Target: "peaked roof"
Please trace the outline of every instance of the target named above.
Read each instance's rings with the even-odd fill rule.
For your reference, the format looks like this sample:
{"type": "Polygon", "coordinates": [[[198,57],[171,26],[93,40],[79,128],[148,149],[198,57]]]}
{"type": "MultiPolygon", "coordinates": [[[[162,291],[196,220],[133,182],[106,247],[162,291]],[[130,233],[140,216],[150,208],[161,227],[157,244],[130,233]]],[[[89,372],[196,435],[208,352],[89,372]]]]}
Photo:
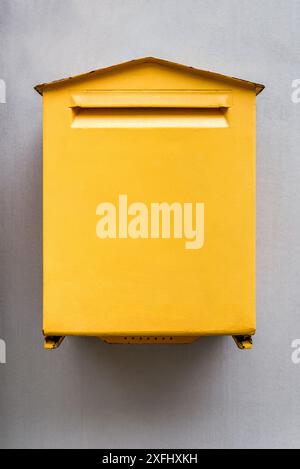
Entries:
{"type": "Polygon", "coordinates": [[[213,78],[224,78],[228,79],[233,80],[242,85],[245,84],[252,85],[255,89],[257,96],[265,87],[264,85],[238,78],[229,76],[222,74],[200,69],[193,67],[162,59],[154,57],[145,57],[143,58],[135,59],[92,71],[70,77],[68,77],[50,82],[36,85],[34,88],[40,95],[43,95],[44,89],[51,85],[60,84],[75,79],[88,77],[89,75],[100,72],[105,72],[112,71],[118,68],[129,65],[147,63],[155,63],[163,65],[167,65],[173,67],[178,67],[186,71],[192,71],[198,73],[204,73],[211,76],[213,78]]]}

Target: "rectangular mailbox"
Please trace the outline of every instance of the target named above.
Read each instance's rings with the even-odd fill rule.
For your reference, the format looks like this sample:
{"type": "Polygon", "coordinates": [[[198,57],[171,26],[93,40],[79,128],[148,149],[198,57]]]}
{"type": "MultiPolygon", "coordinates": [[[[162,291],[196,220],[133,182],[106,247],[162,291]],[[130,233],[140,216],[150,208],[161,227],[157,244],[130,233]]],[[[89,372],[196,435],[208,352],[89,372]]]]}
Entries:
{"type": "Polygon", "coordinates": [[[66,335],[97,336],[110,343],[186,343],[205,335],[232,335],[240,348],[250,348],[255,330],[255,126],[256,95],[263,89],[262,85],[153,58],[144,58],[36,87],[43,98],[43,326],[46,348],[55,348],[66,335]]]}

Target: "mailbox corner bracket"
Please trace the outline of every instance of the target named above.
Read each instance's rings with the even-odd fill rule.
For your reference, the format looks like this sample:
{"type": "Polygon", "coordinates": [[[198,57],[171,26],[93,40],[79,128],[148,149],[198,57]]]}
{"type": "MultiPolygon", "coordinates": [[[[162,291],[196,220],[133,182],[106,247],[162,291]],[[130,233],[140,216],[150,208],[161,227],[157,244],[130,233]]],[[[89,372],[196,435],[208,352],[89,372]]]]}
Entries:
{"type": "Polygon", "coordinates": [[[232,336],[238,348],[242,350],[247,350],[252,348],[252,337],[249,335],[239,335],[235,336],[232,336]]]}
{"type": "Polygon", "coordinates": [[[45,336],[44,339],[44,348],[47,350],[52,350],[58,348],[62,342],[65,337],[66,336],[45,336]]]}

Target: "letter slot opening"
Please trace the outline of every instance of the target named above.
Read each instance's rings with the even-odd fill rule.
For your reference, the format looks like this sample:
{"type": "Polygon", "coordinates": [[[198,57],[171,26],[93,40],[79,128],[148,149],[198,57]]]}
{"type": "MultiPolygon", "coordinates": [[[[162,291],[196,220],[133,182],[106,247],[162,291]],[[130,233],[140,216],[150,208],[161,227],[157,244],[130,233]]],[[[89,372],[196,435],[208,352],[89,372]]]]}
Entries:
{"type": "Polygon", "coordinates": [[[77,128],[176,128],[221,128],[228,127],[228,122],[226,118],[226,112],[222,109],[202,109],[162,108],[115,108],[111,109],[107,108],[73,108],[72,128],[77,128]]]}
{"type": "Polygon", "coordinates": [[[227,109],[232,106],[231,91],[201,91],[197,90],[191,91],[180,90],[168,91],[154,91],[104,91],[84,92],[72,96],[72,128],[156,128],[160,127],[169,128],[221,128],[228,127],[228,122],[226,116],[227,109]]]}

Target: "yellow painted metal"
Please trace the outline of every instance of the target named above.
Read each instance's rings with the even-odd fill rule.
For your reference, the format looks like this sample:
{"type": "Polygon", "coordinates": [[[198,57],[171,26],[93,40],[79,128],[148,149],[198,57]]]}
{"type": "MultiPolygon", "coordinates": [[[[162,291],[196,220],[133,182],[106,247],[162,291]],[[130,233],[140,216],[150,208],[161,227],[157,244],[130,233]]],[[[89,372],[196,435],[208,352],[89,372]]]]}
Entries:
{"type": "MultiPolygon", "coordinates": [[[[223,335],[246,336],[243,349],[251,347],[247,337],[255,333],[255,102],[262,85],[190,68],[157,59],[142,59],[84,75],[36,87],[43,96],[43,307],[44,311],[43,330],[45,336],[85,335],[101,337],[108,342],[125,343],[184,343],[203,335],[223,335]],[[154,211],[161,202],[165,204],[161,213],[169,219],[156,218],[162,224],[155,228],[154,211]],[[113,218],[107,216],[105,227],[104,218],[105,206],[113,218]],[[190,239],[196,226],[198,239],[190,239]]],[[[51,338],[47,348],[52,348],[51,338]]]]}
{"type": "Polygon", "coordinates": [[[214,91],[188,90],[160,90],[156,91],[152,90],[118,90],[112,91],[106,90],[104,91],[88,91],[78,94],[72,95],[72,103],[73,107],[88,108],[130,108],[134,107],[159,108],[223,108],[227,108],[231,106],[232,100],[231,92],[212,90],[214,91]]]}
{"type": "Polygon", "coordinates": [[[170,344],[179,343],[184,344],[191,343],[198,339],[198,337],[188,336],[179,336],[175,337],[171,336],[158,336],[151,335],[147,336],[107,336],[101,337],[104,341],[108,343],[121,344],[132,344],[136,345],[143,344],[170,344]]]}
{"type": "Polygon", "coordinates": [[[49,335],[45,337],[44,344],[44,348],[48,350],[51,350],[59,347],[63,340],[64,340],[64,336],[49,336],[49,335]]]}

